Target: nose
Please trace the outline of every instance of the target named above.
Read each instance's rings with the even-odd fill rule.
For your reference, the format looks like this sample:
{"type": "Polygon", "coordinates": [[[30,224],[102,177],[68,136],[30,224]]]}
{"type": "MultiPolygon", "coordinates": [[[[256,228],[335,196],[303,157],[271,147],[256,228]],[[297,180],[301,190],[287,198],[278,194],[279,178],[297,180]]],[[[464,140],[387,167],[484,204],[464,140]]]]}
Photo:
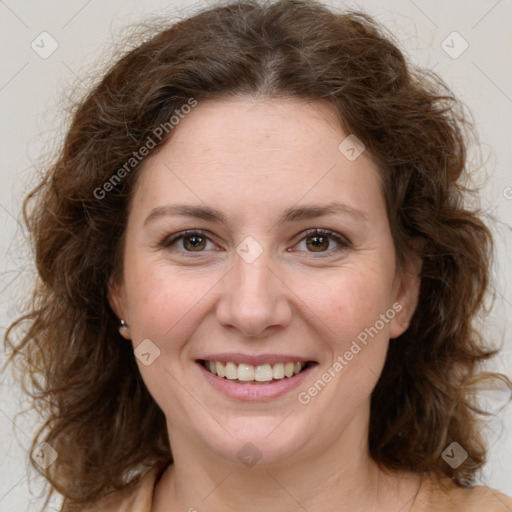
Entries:
{"type": "Polygon", "coordinates": [[[222,294],[217,305],[216,313],[219,323],[225,327],[235,328],[246,337],[262,337],[268,335],[270,331],[285,327],[291,323],[292,311],[290,304],[290,290],[273,270],[272,271],[263,255],[253,262],[248,263],[238,256],[231,271],[224,277],[223,282],[222,294]]]}

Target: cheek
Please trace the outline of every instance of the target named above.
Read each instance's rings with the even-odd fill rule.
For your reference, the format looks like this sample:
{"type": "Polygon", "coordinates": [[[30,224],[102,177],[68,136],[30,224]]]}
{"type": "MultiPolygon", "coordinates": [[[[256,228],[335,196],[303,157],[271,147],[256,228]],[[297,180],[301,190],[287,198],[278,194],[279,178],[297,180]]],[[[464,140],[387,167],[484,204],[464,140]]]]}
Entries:
{"type": "Polygon", "coordinates": [[[128,264],[125,281],[128,300],[128,311],[134,329],[131,333],[135,343],[146,338],[153,340],[161,349],[174,350],[179,344],[168,344],[169,339],[177,341],[184,338],[196,323],[194,317],[199,316],[204,306],[204,299],[212,289],[217,281],[212,274],[203,274],[192,271],[173,271],[170,266],[160,262],[156,263],[146,260],[133,258],[128,264]]]}
{"type": "MultiPolygon", "coordinates": [[[[328,339],[334,340],[330,344],[339,345],[341,349],[354,338],[375,324],[391,307],[391,282],[382,271],[378,271],[367,268],[363,269],[347,268],[339,269],[325,279],[320,281],[303,282],[303,291],[302,300],[321,321],[328,332],[328,339]]],[[[383,336],[387,336],[388,322],[383,328],[379,322],[378,326],[383,332],[383,336]]]]}
{"type": "Polygon", "coordinates": [[[190,401],[190,395],[174,376],[182,373],[182,364],[187,364],[189,343],[206,312],[208,305],[208,297],[218,280],[211,276],[171,271],[170,267],[158,263],[153,265],[147,262],[137,267],[131,266],[131,278],[125,280],[129,305],[130,320],[133,325],[131,332],[134,349],[145,340],[150,340],[158,349],[156,358],[151,354],[152,359],[149,365],[145,365],[141,359],[136,359],[140,374],[152,396],[162,410],[172,417],[184,418],[188,417],[186,404],[190,401]]]}
{"type": "Polygon", "coordinates": [[[324,294],[317,294],[311,288],[305,301],[315,304],[313,309],[321,321],[321,337],[325,349],[329,356],[325,361],[319,380],[327,383],[325,391],[317,392],[317,387],[323,390],[323,385],[303,390],[308,396],[313,397],[319,410],[328,409],[328,414],[335,418],[344,410],[348,419],[360,407],[367,402],[378,380],[385,362],[389,343],[389,332],[390,322],[395,315],[390,299],[391,295],[390,280],[384,279],[381,272],[348,272],[330,280],[324,294]]]}

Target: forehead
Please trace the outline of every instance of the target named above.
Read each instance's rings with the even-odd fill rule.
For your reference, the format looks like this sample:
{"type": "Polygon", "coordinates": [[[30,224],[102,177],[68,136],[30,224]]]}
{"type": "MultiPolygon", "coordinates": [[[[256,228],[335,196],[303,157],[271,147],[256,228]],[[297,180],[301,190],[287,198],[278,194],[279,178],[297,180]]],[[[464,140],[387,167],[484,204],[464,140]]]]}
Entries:
{"type": "Polygon", "coordinates": [[[319,158],[322,153],[343,134],[333,107],[322,102],[308,102],[296,99],[254,99],[246,97],[239,97],[235,99],[202,102],[189,114],[180,123],[167,147],[174,147],[176,153],[183,150],[187,157],[199,162],[221,156],[236,159],[237,155],[247,163],[246,167],[251,168],[250,161],[268,161],[266,154],[270,153],[276,164],[288,161],[295,154],[298,158],[307,154],[309,158],[319,158]]]}
{"type": "Polygon", "coordinates": [[[171,138],[160,151],[145,161],[135,195],[147,202],[167,202],[178,197],[204,202],[220,208],[252,207],[262,213],[261,208],[264,204],[281,205],[300,202],[328,202],[342,200],[352,206],[370,205],[382,201],[378,170],[369,155],[364,150],[358,158],[351,160],[339,147],[348,137],[337,120],[334,108],[324,103],[295,100],[257,100],[245,98],[201,102],[175,127],[171,138]]]}

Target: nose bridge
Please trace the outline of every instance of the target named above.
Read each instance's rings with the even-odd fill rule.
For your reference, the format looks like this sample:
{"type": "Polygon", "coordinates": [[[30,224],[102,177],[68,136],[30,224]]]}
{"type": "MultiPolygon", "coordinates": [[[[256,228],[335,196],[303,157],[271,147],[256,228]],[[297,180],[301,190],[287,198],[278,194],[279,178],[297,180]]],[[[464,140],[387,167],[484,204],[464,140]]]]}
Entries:
{"type": "Polygon", "coordinates": [[[272,302],[272,285],[270,282],[271,273],[268,267],[268,263],[264,257],[260,257],[259,261],[257,260],[251,263],[246,262],[240,257],[236,263],[234,270],[234,277],[237,283],[233,291],[239,296],[237,297],[247,303],[254,303],[253,305],[262,307],[267,306],[272,302]]]}
{"type": "Polygon", "coordinates": [[[222,297],[217,309],[217,315],[219,322],[225,326],[235,327],[247,336],[258,336],[270,326],[284,326],[290,321],[291,313],[285,296],[283,292],[283,286],[270,269],[270,261],[265,251],[253,261],[247,260],[237,254],[232,270],[225,278],[222,297]]]}

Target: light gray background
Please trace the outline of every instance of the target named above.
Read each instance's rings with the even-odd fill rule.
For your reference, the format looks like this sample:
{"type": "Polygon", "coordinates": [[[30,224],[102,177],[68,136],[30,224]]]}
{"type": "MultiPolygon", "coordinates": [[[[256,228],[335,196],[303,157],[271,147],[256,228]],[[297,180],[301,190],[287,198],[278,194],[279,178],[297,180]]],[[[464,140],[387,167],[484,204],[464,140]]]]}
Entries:
{"type": "MultiPolygon", "coordinates": [[[[89,69],[109,52],[112,44],[126,35],[125,27],[155,14],[166,14],[170,19],[188,14],[204,2],[152,0],[142,3],[135,0],[49,0],[42,2],[23,0],[0,0],[0,113],[0,334],[2,338],[7,326],[19,313],[22,302],[30,289],[32,265],[29,252],[24,245],[24,231],[20,216],[21,201],[34,182],[32,166],[41,153],[54,149],[56,134],[62,133],[62,99],[71,84],[87,88],[89,69]],[[32,40],[38,42],[42,31],[46,31],[58,42],[58,49],[45,60],[31,48],[32,40]]],[[[481,207],[500,220],[494,225],[498,254],[495,269],[497,298],[491,319],[486,323],[490,340],[505,347],[503,353],[490,367],[511,374],[512,360],[512,290],[512,270],[509,262],[512,234],[506,224],[512,222],[512,67],[512,0],[395,0],[329,1],[332,5],[360,9],[374,16],[395,34],[407,54],[414,62],[434,69],[470,108],[478,127],[485,166],[478,176],[483,186],[481,207]],[[447,41],[452,53],[459,53],[465,40],[470,47],[455,59],[444,51],[440,44],[455,30],[463,37],[450,36],[447,41]]],[[[33,472],[28,470],[27,449],[36,420],[33,416],[15,417],[25,403],[9,373],[2,376],[0,410],[0,510],[12,512],[36,510],[41,486],[33,472]]],[[[490,446],[489,461],[479,482],[512,495],[512,409],[503,392],[490,392],[481,400],[499,414],[485,426],[490,446]]]]}

